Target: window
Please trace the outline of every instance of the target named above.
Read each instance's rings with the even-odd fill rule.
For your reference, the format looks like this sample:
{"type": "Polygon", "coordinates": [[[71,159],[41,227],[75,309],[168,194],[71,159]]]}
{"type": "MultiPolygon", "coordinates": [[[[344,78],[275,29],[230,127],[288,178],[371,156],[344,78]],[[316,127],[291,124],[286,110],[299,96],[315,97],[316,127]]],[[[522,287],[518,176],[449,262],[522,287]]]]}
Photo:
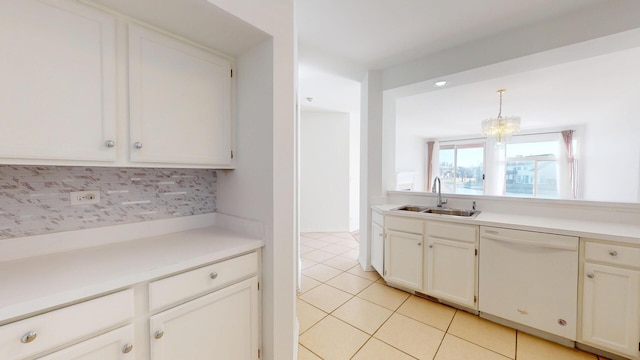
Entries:
{"type": "Polygon", "coordinates": [[[483,139],[458,140],[441,142],[435,152],[428,151],[435,164],[432,168],[435,173],[430,176],[427,186],[432,186],[435,176],[440,176],[443,193],[458,194],[549,198],[575,198],[577,166],[575,158],[576,140],[572,139],[573,129],[568,131],[520,135],[516,135],[504,147],[498,148],[492,146],[483,139]]]}
{"type": "Polygon", "coordinates": [[[558,198],[558,168],[557,164],[559,148],[560,144],[559,141],[531,141],[533,142],[509,143],[506,147],[506,163],[505,186],[505,194],[509,196],[558,198]]]}
{"type": "Polygon", "coordinates": [[[438,153],[439,159],[439,176],[441,180],[442,192],[447,193],[470,194],[482,195],[484,192],[483,175],[484,171],[484,143],[475,143],[469,144],[441,145],[438,153]]]}

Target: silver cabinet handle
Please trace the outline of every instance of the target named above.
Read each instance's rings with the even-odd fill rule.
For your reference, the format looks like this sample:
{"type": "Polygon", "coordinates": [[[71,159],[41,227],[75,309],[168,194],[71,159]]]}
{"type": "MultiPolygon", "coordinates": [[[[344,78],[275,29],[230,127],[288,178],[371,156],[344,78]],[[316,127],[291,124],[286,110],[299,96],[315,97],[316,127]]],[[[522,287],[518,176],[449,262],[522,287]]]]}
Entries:
{"type": "Polygon", "coordinates": [[[617,251],[613,250],[610,250],[609,253],[609,255],[613,256],[617,256],[617,251]]]}
{"type": "Polygon", "coordinates": [[[154,337],[155,339],[159,339],[163,337],[164,333],[164,331],[160,330],[159,330],[154,333],[154,337]]]}
{"type": "Polygon", "coordinates": [[[209,277],[212,279],[216,279],[218,276],[217,272],[213,272],[211,273],[210,273],[209,277]]]}
{"type": "Polygon", "coordinates": [[[111,140],[107,140],[106,142],[105,140],[105,146],[109,148],[113,148],[115,145],[115,141],[111,140]]]}
{"type": "Polygon", "coordinates": [[[37,332],[33,331],[31,331],[22,336],[21,341],[23,343],[29,343],[33,341],[37,338],[37,332]]]}
{"type": "Polygon", "coordinates": [[[133,349],[133,345],[129,343],[128,343],[124,345],[122,349],[122,352],[126,354],[127,353],[128,353],[133,349]]]}
{"type": "Polygon", "coordinates": [[[587,277],[589,278],[593,278],[596,276],[592,273],[587,273],[587,277]]]}
{"type": "Polygon", "coordinates": [[[143,146],[144,145],[140,142],[136,142],[133,144],[134,148],[139,149],[141,149],[143,146]]]}

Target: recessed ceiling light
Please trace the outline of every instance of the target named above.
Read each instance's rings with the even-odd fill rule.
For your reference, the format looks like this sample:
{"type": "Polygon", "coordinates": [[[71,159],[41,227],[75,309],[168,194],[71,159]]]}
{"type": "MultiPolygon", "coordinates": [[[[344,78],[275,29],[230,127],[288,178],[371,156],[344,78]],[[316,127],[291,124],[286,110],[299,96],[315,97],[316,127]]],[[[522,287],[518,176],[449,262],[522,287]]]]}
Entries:
{"type": "Polygon", "coordinates": [[[443,87],[447,85],[449,83],[446,81],[437,81],[432,85],[435,87],[443,87]]]}

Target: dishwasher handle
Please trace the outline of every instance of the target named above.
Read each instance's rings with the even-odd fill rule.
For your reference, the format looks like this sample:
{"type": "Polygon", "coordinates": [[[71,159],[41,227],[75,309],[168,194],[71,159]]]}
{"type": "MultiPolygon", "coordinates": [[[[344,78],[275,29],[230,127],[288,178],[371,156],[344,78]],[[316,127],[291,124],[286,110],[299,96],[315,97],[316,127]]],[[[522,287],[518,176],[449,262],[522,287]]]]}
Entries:
{"type": "Polygon", "coordinates": [[[489,235],[485,233],[481,235],[481,238],[491,240],[509,243],[527,246],[534,247],[553,249],[559,250],[576,251],[578,246],[571,244],[554,243],[539,241],[535,241],[502,236],[498,235],[489,235]]]}

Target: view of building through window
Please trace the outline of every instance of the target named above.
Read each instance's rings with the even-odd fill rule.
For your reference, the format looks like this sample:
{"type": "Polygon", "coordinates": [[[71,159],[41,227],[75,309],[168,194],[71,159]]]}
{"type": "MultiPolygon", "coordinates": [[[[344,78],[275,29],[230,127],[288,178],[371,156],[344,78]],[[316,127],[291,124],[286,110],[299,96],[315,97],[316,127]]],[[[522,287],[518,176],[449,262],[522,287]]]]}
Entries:
{"type": "MultiPolygon", "coordinates": [[[[559,175],[558,162],[560,146],[560,140],[550,141],[546,138],[542,141],[515,142],[507,144],[505,149],[506,161],[504,168],[504,194],[509,196],[530,197],[558,198],[558,182],[559,175]]],[[[484,194],[485,154],[485,142],[469,144],[447,144],[441,145],[438,153],[439,165],[438,175],[441,180],[443,193],[467,194],[480,195],[484,194]]],[[[486,161],[495,161],[490,158],[486,161]]]]}
{"type": "Polygon", "coordinates": [[[507,144],[506,151],[507,160],[506,167],[505,195],[514,196],[558,198],[558,172],[557,163],[559,147],[558,141],[545,141],[543,142],[534,142],[507,144]]]}
{"type": "Polygon", "coordinates": [[[483,177],[484,171],[484,143],[475,143],[477,144],[453,145],[445,145],[440,147],[439,156],[439,174],[442,184],[442,192],[464,194],[471,194],[482,195],[484,191],[483,177]]]}

